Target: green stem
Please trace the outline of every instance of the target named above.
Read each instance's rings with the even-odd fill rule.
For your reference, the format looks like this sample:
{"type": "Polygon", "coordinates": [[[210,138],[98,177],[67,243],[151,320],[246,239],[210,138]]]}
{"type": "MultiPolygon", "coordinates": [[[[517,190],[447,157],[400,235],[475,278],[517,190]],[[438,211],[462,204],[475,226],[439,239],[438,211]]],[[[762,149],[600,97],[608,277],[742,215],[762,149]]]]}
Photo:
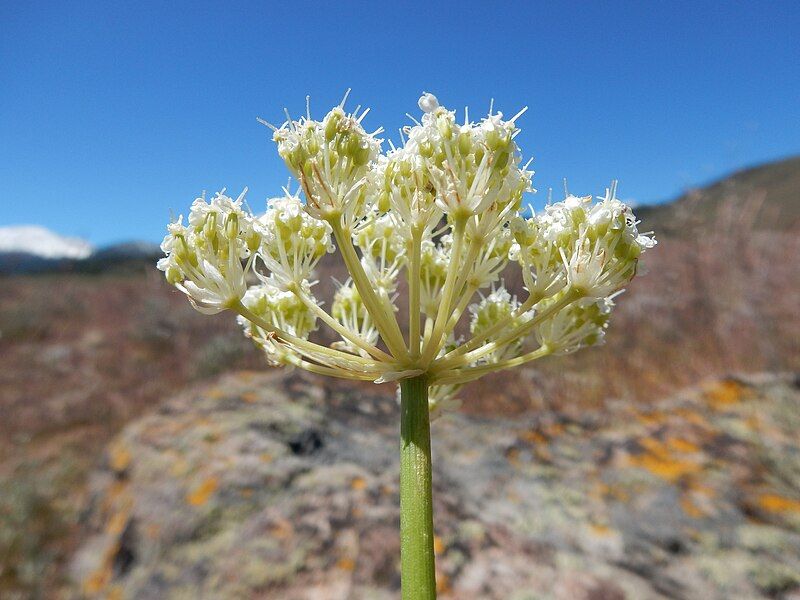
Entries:
{"type": "Polygon", "coordinates": [[[401,440],[400,485],[401,555],[401,583],[403,600],[434,600],[436,596],[432,500],[430,425],[428,402],[428,386],[425,374],[401,381],[401,440]]]}

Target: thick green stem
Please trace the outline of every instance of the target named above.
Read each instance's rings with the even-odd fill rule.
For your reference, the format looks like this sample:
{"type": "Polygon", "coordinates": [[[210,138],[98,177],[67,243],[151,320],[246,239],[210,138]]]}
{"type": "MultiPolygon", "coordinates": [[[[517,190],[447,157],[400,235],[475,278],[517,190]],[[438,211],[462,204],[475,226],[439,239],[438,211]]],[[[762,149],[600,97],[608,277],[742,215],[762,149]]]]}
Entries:
{"type": "Polygon", "coordinates": [[[401,381],[401,444],[400,477],[401,553],[401,583],[403,600],[433,600],[436,596],[432,499],[430,426],[428,403],[428,386],[425,374],[401,381]]]}

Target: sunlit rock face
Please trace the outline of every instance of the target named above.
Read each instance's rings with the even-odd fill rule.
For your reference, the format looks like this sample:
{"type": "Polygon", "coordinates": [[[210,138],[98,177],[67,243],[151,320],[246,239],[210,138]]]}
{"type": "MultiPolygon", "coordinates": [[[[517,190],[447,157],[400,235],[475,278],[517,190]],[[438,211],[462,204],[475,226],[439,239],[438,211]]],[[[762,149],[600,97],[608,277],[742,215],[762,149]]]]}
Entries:
{"type": "MultiPolygon", "coordinates": [[[[800,389],[792,377],[764,376],[714,382],[646,407],[612,403],[600,410],[548,411],[511,421],[448,415],[435,424],[434,449],[438,579],[441,598],[687,598],[691,599],[786,597],[800,586],[800,389]]],[[[89,597],[176,598],[395,598],[399,596],[396,436],[397,408],[392,400],[365,388],[323,387],[309,375],[239,373],[174,398],[126,428],[107,449],[105,466],[94,474],[82,546],[72,559],[71,571],[79,592],[89,597]]]]}

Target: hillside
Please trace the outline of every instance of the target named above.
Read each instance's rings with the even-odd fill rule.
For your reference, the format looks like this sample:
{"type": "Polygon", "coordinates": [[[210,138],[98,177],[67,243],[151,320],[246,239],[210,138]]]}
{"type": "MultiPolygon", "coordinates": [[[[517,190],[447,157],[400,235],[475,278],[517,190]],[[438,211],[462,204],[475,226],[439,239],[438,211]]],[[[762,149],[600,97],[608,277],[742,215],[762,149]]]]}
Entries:
{"type": "Polygon", "coordinates": [[[758,229],[786,231],[796,226],[800,220],[800,155],[786,159],[744,169],[704,187],[692,190],[672,202],[658,205],[642,206],[636,209],[636,213],[643,223],[643,230],[653,229],[660,234],[681,235],[692,235],[709,226],[733,226],[740,220],[751,224],[758,229]]]}

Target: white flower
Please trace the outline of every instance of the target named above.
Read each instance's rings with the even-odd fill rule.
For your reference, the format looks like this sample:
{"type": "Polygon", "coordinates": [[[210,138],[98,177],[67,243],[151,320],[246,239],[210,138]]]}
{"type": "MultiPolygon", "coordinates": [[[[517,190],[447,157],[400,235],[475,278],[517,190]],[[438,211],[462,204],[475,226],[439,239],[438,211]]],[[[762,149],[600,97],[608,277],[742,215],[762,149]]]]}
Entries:
{"type": "Polygon", "coordinates": [[[284,285],[291,283],[301,283],[309,278],[313,269],[324,254],[335,251],[331,241],[331,228],[329,224],[311,216],[304,210],[299,197],[287,194],[285,196],[269,200],[267,212],[256,220],[255,228],[261,234],[260,257],[276,281],[284,285]]]}
{"type": "Polygon", "coordinates": [[[516,245],[512,253],[530,272],[529,290],[543,298],[556,294],[566,283],[587,297],[598,298],[606,297],[623,288],[635,275],[639,256],[645,250],[653,247],[655,240],[637,231],[636,222],[629,208],[615,198],[613,186],[599,202],[592,204],[590,196],[580,197],[570,195],[564,201],[547,206],[544,211],[525,221],[517,219],[512,222],[516,245]]]}
{"type": "Polygon", "coordinates": [[[422,122],[409,130],[406,150],[419,156],[427,174],[436,191],[436,203],[446,214],[466,216],[481,214],[493,207],[498,211],[509,205],[518,205],[523,193],[530,189],[530,173],[519,167],[519,153],[513,139],[518,131],[513,121],[503,121],[501,113],[490,115],[477,125],[467,122],[462,125],[456,124],[455,113],[437,105],[423,115],[422,122]]]}
{"type": "Polygon", "coordinates": [[[235,200],[221,192],[208,201],[202,197],[193,202],[185,225],[182,217],[169,225],[158,269],[203,313],[234,310],[247,335],[263,350],[270,364],[298,367],[320,374],[374,382],[397,381],[424,374],[429,386],[429,411],[434,416],[457,406],[456,395],[463,385],[487,373],[522,364],[550,354],[563,354],[602,343],[616,296],[636,274],[641,254],[656,245],[652,235],[639,232],[631,209],[616,198],[614,185],[600,198],[571,195],[524,219],[524,195],[531,190],[531,176],[516,144],[518,114],[508,120],[493,110],[476,124],[465,117],[463,124],[429,92],[419,98],[420,122],[404,129],[404,144],[382,155],[380,141],[360,125],[367,111],[346,113],[340,104],[320,120],[289,120],[273,132],[278,152],[300,184],[304,200],[287,192],[268,201],[266,213],[256,219],[243,206],[243,195],[235,200]],[[325,254],[338,250],[349,277],[337,288],[329,310],[312,295],[313,271],[325,254]],[[512,260],[521,270],[526,296],[518,300],[497,282],[512,260]],[[333,330],[337,340],[328,346],[311,338],[319,324],[333,330]],[[247,287],[254,274],[261,283],[247,287]],[[468,330],[466,341],[456,334],[468,330]]]}
{"type": "Polygon", "coordinates": [[[611,298],[603,298],[597,299],[585,298],[574,303],[567,308],[557,313],[554,317],[543,322],[536,328],[536,336],[540,343],[549,347],[554,354],[564,354],[571,353],[583,347],[602,344],[614,304],[611,298]]]}
{"type": "MultiPolygon", "coordinates": [[[[503,286],[493,290],[478,303],[471,305],[469,309],[472,316],[470,324],[470,331],[473,336],[479,336],[491,330],[498,323],[508,320],[510,326],[517,326],[525,320],[521,317],[516,317],[515,313],[519,307],[519,303],[503,286]]],[[[521,346],[521,340],[518,338],[503,345],[482,359],[485,362],[497,362],[517,354],[521,346]]],[[[486,338],[491,341],[500,338],[505,331],[501,330],[486,338]]]]}
{"type": "MultiPolygon", "coordinates": [[[[378,341],[378,332],[374,325],[372,318],[367,310],[359,293],[352,283],[352,281],[348,281],[337,289],[331,309],[331,315],[340,323],[349,330],[359,335],[369,343],[374,344],[378,341]]],[[[355,352],[359,352],[348,339],[336,343],[338,347],[347,348],[355,352]]]]}
{"type": "Polygon", "coordinates": [[[447,275],[447,271],[450,261],[449,254],[443,245],[437,245],[426,239],[422,244],[420,258],[421,309],[424,315],[435,316],[437,312],[442,290],[447,275]]]}
{"type": "Polygon", "coordinates": [[[244,192],[236,201],[220,192],[209,203],[202,197],[195,200],[190,210],[188,227],[182,224],[182,218],[168,226],[168,233],[160,246],[167,256],[158,261],[157,267],[164,272],[168,280],[189,297],[190,302],[197,310],[206,314],[214,314],[233,307],[242,297],[246,290],[246,273],[252,261],[253,251],[261,242],[260,236],[253,227],[253,218],[241,208],[244,192]]]}
{"type": "Polygon", "coordinates": [[[380,152],[381,141],[365,131],[361,124],[366,112],[359,115],[345,113],[341,105],[330,111],[321,122],[306,118],[288,122],[274,132],[273,140],[277,143],[279,153],[295,177],[299,180],[306,198],[305,208],[312,217],[325,220],[337,220],[343,216],[348,224],[352,224],[364,214],[366,175],[380,152]]]}

